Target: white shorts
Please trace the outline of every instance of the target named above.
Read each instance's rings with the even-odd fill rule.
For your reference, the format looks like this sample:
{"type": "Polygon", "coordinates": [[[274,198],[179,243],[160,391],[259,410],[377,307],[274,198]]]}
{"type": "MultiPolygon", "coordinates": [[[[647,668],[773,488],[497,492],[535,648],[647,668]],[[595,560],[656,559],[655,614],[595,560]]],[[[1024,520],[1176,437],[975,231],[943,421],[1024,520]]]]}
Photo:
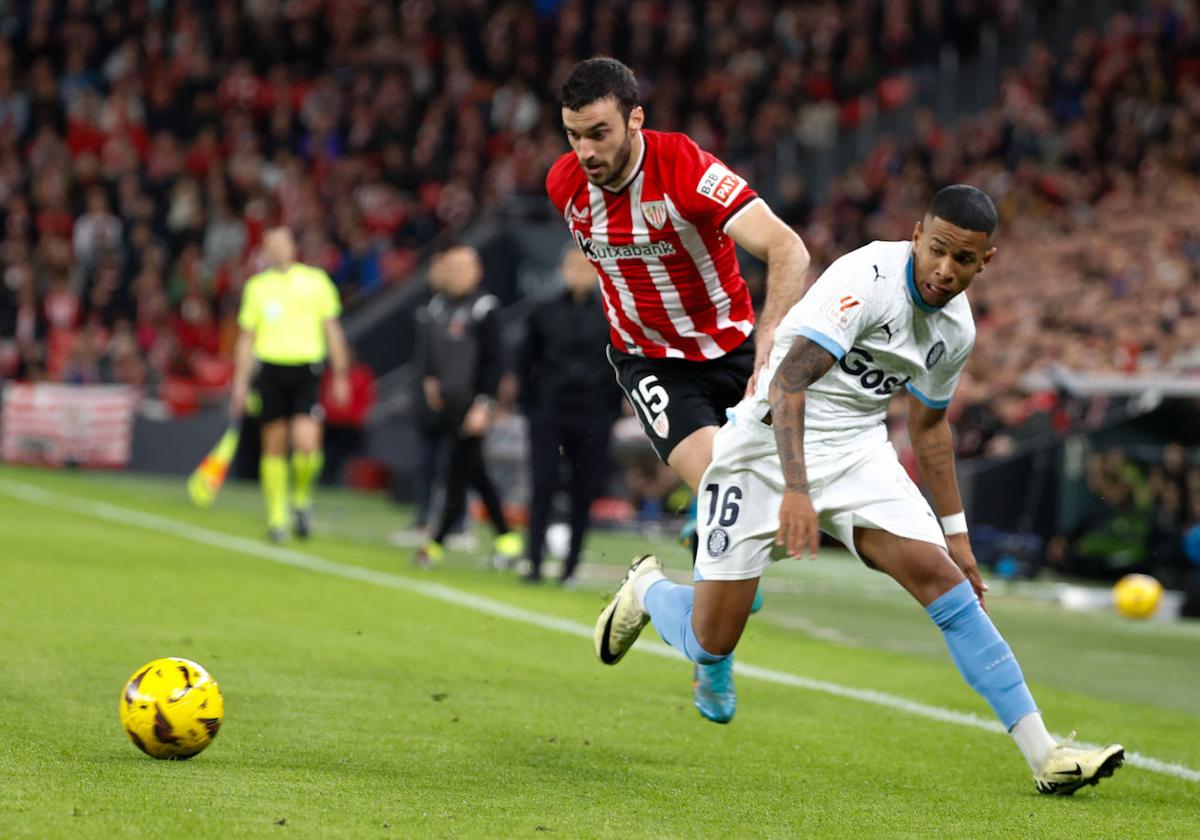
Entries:
{"type": "MultiPolygon", "coordinates": [[[[782,547],[773,545],[779,525],[778,515],[784,489],[781,468],[772,428],[742,413],[731,414],[730,421],[718,431],[714,439],[713,460],[703,476],[698,507],[698,548],[695,572],[698,580],[741,580],[759,577],[771,561],[785,558],[782,547]]],[[[806,447],[806,465],[811,497],[822,530],[842,542],[857,557],[853,536],[855,526],[880,529],[900,536],[946,546],[938,520],[923,495],[905,471],[887,437],[879,433],[854,449],[824,450],[806,447]]]]}

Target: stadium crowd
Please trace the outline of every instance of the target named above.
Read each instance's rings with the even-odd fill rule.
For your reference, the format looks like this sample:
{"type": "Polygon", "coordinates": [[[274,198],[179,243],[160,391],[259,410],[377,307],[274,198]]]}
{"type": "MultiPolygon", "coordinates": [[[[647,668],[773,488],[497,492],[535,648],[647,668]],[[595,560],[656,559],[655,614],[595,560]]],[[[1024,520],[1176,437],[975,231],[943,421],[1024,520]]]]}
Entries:
{"type": "Polygon", "coordinates": [[[636,67],[653,127],[686,131],[755,182],[778,184],[777,211],[803,234],[817,269],[869,238],[903,238],[936,184],[970,180],[994,195],[1002,212],[1001,257],[972,294],[981,329],[970,376],[955,410],[965,418],[964,453],[1004,451],[1023,435],[1056,422],[1053,398],[1020,390],[1021,375],[1051,361],[1092,371],[1196,370],[1200,303],[1200,180],[1200,29],[1193,4],[1156,3],[1146,16],[1116,15],[1102,32],[1085,30],[1059,55],[1041,45],[1004,77],[998,103],[954,126],[919,112],[911,142],[884,137],[866,160],[834,179],[829,196],[815,201],[798,180],[772,171],[777,144],[828,118],[853,126],[866,108],[902,105],[904,73],[932,64],[943,43],[971,56],[985,20],[1003,32],[1017,26],[1019,3],[892,2],[786,4],[774,2],[487,3],[353,2],[114,4],[36,0],[7,18],[0,47],[0,212],[4,281],[0,288],[0,374],[7,378],[126,382],[160,388],[182,406],[226,388],[239,286],[261,263],[258,246],[264,226],[279,219],[299,231],[303,260],[327,268],[347,301],[410,276],[423,246],[516,194],[541,197],[543,172],[564,147],[555,99],[564,72],[582,56],[612,52],[636,67]]]}
{"type": "Polygon", "coordinates": [[[1120,447],[1091,453],[1086,460],[1078,510],[1066,530],[1049,541],[1047,559],[1053,569],[1072,575],[1114,578],[1131,571],[1150,572],[1170,586],[1188,586],[1188,579],[1200,580],[1200,467],[1188,465],[1185,447],[1174,441],[1164,448],[1159,462],[1143,463],[1130,458],[1120,447]]]}

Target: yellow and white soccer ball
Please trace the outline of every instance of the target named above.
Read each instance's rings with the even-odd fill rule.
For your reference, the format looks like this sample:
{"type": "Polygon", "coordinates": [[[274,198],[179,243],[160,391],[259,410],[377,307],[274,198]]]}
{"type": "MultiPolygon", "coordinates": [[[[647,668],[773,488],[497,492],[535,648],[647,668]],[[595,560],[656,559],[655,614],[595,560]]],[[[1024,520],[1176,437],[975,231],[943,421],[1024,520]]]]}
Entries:
{"type": "Polygon", "coordinates": [[[1144,574],[1130,574],[1123,577],[1113,586],[1113,603],[1119,613],[1130,618],[1148,618],[1156,612],[1161,602],[1163,594],[1163,586],[1154,578],[1144,574]]]}
{"type": "Polygon", "coordinates": [[[224,710],[223,699],[218,684],[204,668],[190,660],[172,657],[154,660],[136,670],[123,689],[119,703],[119,713],[122,725],[132,741],[140,750],[157,759],[187,759],[204,750],[216,736],[222,723],[224,710]]]}

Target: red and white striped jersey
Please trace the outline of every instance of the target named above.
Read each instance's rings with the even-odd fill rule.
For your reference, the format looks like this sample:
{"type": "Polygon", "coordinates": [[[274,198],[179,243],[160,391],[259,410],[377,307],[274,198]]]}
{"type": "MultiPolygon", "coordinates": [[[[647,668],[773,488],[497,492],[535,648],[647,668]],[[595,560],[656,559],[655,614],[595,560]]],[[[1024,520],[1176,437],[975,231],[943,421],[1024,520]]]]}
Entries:
{"type": "Polygon", "coordinates": [[[598,187],[589,183],[574,153],[563,154],[552,167],[546,179],[547,194],[568,225],[576,244],[596,268],[613,344],[620,351],[652,358],[681,358],[696,361],[720,357],[742,344],[753,328],[754,318],[749,292],[737,264],[734,242],[725,233],[732,221],[759,198],[751,186],[683,134],[642,130],[642,157],[625,183],[618,188],[598,187]]]}

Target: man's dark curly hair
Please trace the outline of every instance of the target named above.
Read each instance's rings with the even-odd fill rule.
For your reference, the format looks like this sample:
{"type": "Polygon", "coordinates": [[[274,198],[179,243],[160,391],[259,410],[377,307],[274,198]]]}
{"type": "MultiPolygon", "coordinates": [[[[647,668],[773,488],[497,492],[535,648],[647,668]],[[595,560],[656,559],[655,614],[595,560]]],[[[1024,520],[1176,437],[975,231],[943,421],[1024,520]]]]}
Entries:
{"type": "Polygon", "coordinates": [[[594,57],[581,62],[574,67],[561,90],[561,105],[570,110],[577,111],[596,101],[611,97],[615,98],[623,117],[627,120],[631,111],[639,104],[639,93],[637,80],[632,71],[618,60],[607,57],[594,57]]]}

